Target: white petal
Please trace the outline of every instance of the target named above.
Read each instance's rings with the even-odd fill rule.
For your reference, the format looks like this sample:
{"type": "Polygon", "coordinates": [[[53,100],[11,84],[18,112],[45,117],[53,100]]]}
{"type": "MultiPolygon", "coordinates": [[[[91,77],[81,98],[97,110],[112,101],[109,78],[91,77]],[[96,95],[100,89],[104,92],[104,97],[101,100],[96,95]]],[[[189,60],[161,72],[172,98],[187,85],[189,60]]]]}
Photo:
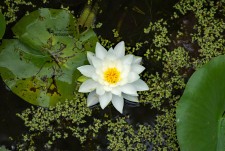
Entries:
{"type": "Polygon", "coordinates": [[[94,105],[98,103],[99,102],[99,98],[95,91],[91,91],[93,92],[90,92],[87,98],[87,106],[89,107],[94,105]]]}
{"type": "Polygon", "coordinates": [[[132,63],[133,59],[133,55],[129,54],[130,55],[127,55],[121,58],[121,59],[123,63],[123,64],[130,65],[132,63]]]}
{"type": "Polygon", "coordinates": [[[124,41],[122,41],[118,43],[114,48],[114,53],[115,53],[117,57],[123,57],[125,54],[125,45],[124,41]]]}
{"type": "Polygon", "coordinates": [[[142,60],[142,57],[136,56],[134,56],[133,61],[132,63],[136,64],[140,64],[142,60]]]}
{"type": "Polygon", "coordinates": [[[97,69],[98,69],[102,67],[102,61],[98,58],[94,56],[93,55],[92,60],[93,66],[97,69]]]}
{"type": "Polygon", "coordinates": [[[112,47],[108,50],[108,52],[113,53],[114,53],[114,51],[112,47]]]}
{"type": "Polygon", "coordinates": [[[131,65],[131,70],[136,73],[138,74],[142,73],[145,69],[146,68],[138,64],[133,64],[135,65],[131,65]]]}
{"type": "Polygon", "coordinates": [[[103,95],[105,92],[105,91],[102,85],[99,85],[96,89],[96,93],[99,95],[103,95]]]}
{"type": "Polygon", "coordinates": [[[139,79],[140,79],[140,77],[137,73],[133,72],[130,72],[128,76],[128,83],[131,83],[139,79]]]}
{"type": "Polygon", "coordinates": [[[103,60],[105,57],[107,53],[107,50],[98,42],[97,42],[95,50],[96,56],[97,57],[103,60]]]}
{"type": "Polygon", "coordinates": [[[109,103],[112,99],[112,94],[110,92],[106,92],[106,93],[100,96],[99,95],[99,100],[101,108],[104,109],[109,103]]]}
{"type": "Polygon", "coordinates": [[[111,91],[112,89],[113,88],[107,85],[109,83],[105,82],[104,83],[104,90],[107,91],[111,91]]]}
{"type": "Polygon", "coordinates": [[[90,64],[92,65],[92,58],[95,56],[94,53],[88,51],[87,54],[87,58],[90,64]]]}
{"type": "Polygon", "coordinates": [[[123,110],[124,103],[124,99],[123,98],[116,95],[113,95],[112,99],[112,103],[115,108],[122,114],[123,110]]]}
{"type": "Polygon", "coordinates": [[[144,91],[149,90],[149,89],[148,85],[142,80],[140,79],[136,81],[131,84],[136,88],[137,91],[144,91]]]}
{"type": "Polygon", "coordinates": [[[91,65],[85,65],[77,68],[84,76],[88,77],[92,77],[93,75],[94,73],[95,75],[95,68],[91,65]]]}
{"type": "Polygon", "coordinates": [[[133,85],[131,84],[128,84],[124,85],[120,87],[122,92],[126,94],[134,96],[138,96],[137,91],[133,85]]]}
{"type": "Polygon", "coordinates": [[[121,61],[122,60],[117,60],[115,61],[114,62],[114,67],[115,67],[120,71],[122,71],[124,67],[121,61]]]}
{"type": "Polygon", "coordinates": [[[120,87],[114,87],[114,89],[113,87],[111,91],[112,93],[112,94],[116,95],[121,96],[121,91],[120,87]]]}
{"type": "Polygon", "coordinates": [[[93,73],[91,76],[91,77],[94,81],[98,81],[99,77],[97,74],[93,73]]]}
{"type": "Polygon", "coordinates": [[[86,80],[85,82],[83,82],[78,91],[80,92],[87,93],[85,92],[90,92],[96,89],[99,85],[97,82],[91,79],[86,80]]]}
{"type": "Polygon", "coordinates": [[[116,60],[118,57],[113,53],[109,51],[108,50],[107,56],[106,54],[105,60],[110,61],[108,60],[112,61],[116,60]]]}
{"type": "Polygon", "coordinates": [[[121,75],[122,78],[127,78],[128,74],[129,75],[131,67],[130,65],[123,65],[121,75]]]}
{"type": "Polygon", "coordinates": [[[138,102],[138,97],[137,96],[133,96],[129,95],[123,93],[122,96],[127,100],[134,102],[138,102]]]}

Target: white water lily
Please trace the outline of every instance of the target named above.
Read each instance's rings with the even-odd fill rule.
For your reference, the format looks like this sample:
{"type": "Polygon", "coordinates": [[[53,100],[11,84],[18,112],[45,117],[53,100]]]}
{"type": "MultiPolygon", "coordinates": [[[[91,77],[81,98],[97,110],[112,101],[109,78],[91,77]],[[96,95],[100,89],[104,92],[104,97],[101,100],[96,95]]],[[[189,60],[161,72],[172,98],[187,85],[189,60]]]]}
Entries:
{"type": "Polygon", "coordinates": [[[144,91],[149,89],[146,83],[142,79],[141,81],[139,74],[146,68],[140,65],[141,61],[141,57],[139,57],[129,54],[125,56],[125,45],[123,41],[116,45],[114,49],[112,47],[107,51],[101,44],[97,42],[95,50],[95,54],[91,52],[87,52],[87,57],[90,65],[85,65],[77,68],[85,76],[89,78],[89,79],[82,83],[79,89],[79,92],[87,93],[90,92],[87,99],[87,107],[97,104],[99,102],[102,109],[103,109],[111,102],[116,109],[121,113],[123,112],[124,99],[135,102],[138,102],[138,95],[137,91],[144,91]]]}

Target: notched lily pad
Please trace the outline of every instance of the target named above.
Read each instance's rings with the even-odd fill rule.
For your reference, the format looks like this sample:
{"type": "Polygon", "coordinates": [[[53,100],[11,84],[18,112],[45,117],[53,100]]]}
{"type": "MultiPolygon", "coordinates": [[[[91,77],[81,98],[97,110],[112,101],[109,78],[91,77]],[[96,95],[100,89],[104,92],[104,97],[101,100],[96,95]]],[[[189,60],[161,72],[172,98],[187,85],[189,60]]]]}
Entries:
{"type": "Polygon", "coordinates": [[[182,151],[201,151],[205,150],[214,151],[220,151],[225,150],[225,122],[224,118],[225,104],[225,56],[220,56],[213,59],[208,63],[194,73],[188,82],[186,88],[182,97],[178,104],[176,116],[177,116],[177,134],[180,147],[182,151]]]}
{"type": "Polygon", "coordinates": [[[12,91],[25,100],[33,104],[46,107],[54,105],[60,101],[62,102],[73,97],[74,90],[76,85],[77,78],[80,76],[76,68],[86,63],[86,51],[93,51],[96,43],[98,39],[93,30],[89,29],[87,32],[79,34],[76,30],[76,18],[65,10],[45,9],[40,9],[31,13],[27,16],[23,17],[13,28],[13,32],[19,39],[4,40],[0,48],[0,72],[4,81],[12,91]]]}

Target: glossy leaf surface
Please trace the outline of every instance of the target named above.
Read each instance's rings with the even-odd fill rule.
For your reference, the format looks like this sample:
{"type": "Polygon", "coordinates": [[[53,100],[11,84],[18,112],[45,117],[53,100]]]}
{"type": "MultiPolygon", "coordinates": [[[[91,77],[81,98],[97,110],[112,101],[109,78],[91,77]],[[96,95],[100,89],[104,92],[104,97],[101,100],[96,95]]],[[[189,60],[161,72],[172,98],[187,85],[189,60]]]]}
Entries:
{"type": "Polygon", "coordinates": [[[225,150],[225,121],[224,117],[225,105],[225,56],[220,56],[213,59],[208,63],[194,73],[188,82],[186,88],[182,97],[178,104],[176,116],[177,116],[177,132],[178,140],[180,145],[181,151],[220,151],[225,150]]]}

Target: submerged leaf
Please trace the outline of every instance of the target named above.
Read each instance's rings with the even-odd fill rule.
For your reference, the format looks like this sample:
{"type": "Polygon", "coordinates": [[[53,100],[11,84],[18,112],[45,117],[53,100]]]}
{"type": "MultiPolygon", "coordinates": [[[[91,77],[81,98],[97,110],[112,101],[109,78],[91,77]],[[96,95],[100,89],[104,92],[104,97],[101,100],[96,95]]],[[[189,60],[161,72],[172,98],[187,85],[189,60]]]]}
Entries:
{"type": "Polygon", "coordinates": [[[47,8],[35,11],[24,17],[13,27],[13,31],[19,40],[14,39],[10,40],[3,40],[3,43],[0,48],[0,72],[4,81],[12,91],[25,100],[33,104],[47,107],[54,105],[58,102],[73,98],[75,88],[77,79],[80,75],[76,67],[83,65],[86,61],[86,51],[93,51],[96,43],[98,39],[94,32],[90,29],[84,33],[78,34],[75,29],[76,23],[75,17],[66,11],[65,10],[45,9],[47,8]]]}
{"type": "Polygon", "coordinates": [[[225,102],[225,56],[220,56],[215,58],[207,64],[200,69],[195,72],[187,84],[186,88],[182,97],[178,104],[176,116],[177,116],[177,134],[180,147],[182,151],[201,151],[205,150],[214,151],[221,151],[225,149],[225,124],[224,120],[225,102]]]}

